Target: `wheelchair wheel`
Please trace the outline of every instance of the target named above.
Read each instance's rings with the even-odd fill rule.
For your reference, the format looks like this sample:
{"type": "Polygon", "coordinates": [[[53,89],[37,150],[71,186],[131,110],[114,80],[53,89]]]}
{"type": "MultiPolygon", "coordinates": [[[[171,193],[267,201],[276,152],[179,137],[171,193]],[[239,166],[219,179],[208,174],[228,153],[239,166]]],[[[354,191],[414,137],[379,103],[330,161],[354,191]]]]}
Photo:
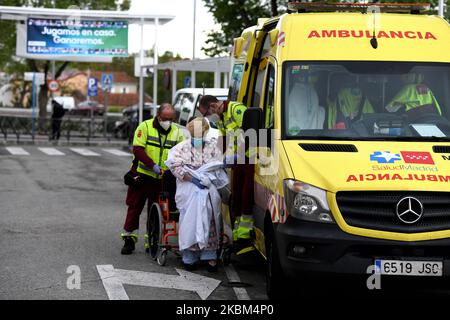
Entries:
{"type": "Polygon", "coordinates": [[[166,264],[167,258],[167,249],[164,249],[160,251],[157,256],[157,262],[160,266],[164,266],[166,264]]]}
{"type": "Polygon", "coordinates": [[[224,265],[229,265],[231,262],[231,256],[232,252],[231,248],[224,248],[223,251],[224,249],[222,260],[224,265]]]}
{"type": "Polygon", "coordinates": [[[162,234],[162,217],[161,210],[158,204],[154,203],[149,207],[147,215],[147,231],[149,252],[152,258],[156,260],[158,256],[162,242],[163,235],[162,234]]]}

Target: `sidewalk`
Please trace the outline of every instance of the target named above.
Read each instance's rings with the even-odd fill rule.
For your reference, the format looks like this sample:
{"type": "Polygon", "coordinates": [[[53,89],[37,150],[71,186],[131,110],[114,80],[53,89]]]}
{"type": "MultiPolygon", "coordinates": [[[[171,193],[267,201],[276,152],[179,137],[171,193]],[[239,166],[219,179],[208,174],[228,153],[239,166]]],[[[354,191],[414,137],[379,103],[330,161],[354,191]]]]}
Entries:
{"type": "Polygon", "coordinates": [[[128,150],[130,149],[127,140],[118,139],[107,137],[96,137],[89,140],[85,138],[76,137],[72,138],[68,141],[65,137],[61,137],[57,143],[54,141],[49,141],[48,135],[38,135],[34,137],[34,142],[31,135],[21,135],[18,142],[16,135],[9,134],[6,139],[0,139],[0,145],[27,145],[50,146],[96,146],[119,147],[128,150]]]}

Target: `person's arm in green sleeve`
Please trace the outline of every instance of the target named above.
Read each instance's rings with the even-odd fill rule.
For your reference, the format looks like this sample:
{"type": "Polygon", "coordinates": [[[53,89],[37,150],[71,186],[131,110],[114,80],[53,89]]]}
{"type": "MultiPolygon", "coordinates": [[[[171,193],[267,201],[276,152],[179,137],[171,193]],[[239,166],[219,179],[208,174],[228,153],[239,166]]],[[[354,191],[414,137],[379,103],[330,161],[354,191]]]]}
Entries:
{"type": "MultiPolygon", "coordinates": [[[[137,160],[143,163],[146,167],[151,169],[155,171],[155,162],[147,155],[145,151],[147,140],[148,135],[147,124],[143,121],[138,127],[135,132],[133,143],[133,154],[137,160]]],[[[157,171],[160,168],[158,167],[157,171]]]]}
{"type": "Polygon", "coordinates": [[[137,128],[134,134],[133,145],[133,146],[137,146],[145,148],[146,146],[148,134],[147,130],[147,126],[145,122],[142,122],[137,128]]]}
{"type": "Polygon", "coordinates": [[[407,85],[393,98],[389,104],[385,107],[388,112],[397,112],[401,107],[406,106],[407,103],[416,100],[414,96],[415,92],[415,86],[409,85],[407,85]]]}
{"type": "Polygon", "coordinates": [[[235,105],[233,111],[233,116],[239,128],[242,128],[243,119],[244,113],[245,112],[247,108],[246,106],[242,104],[237,104],[239,105],[235,105]]]}
{"type": "Polygon", "coordinates": [[[438,102],[433,93],[429,92],[431,93],[432,100],[436,108],[438,113],[440,114],[438,115],[442,115],[442,113],[441,108],[438,102]]]}

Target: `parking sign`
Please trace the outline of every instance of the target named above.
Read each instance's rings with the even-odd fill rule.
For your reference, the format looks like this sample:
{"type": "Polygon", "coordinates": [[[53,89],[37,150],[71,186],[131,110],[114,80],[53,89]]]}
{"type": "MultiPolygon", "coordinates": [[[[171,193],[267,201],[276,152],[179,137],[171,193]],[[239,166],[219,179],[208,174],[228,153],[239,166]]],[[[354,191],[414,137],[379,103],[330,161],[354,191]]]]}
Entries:
{"type": "Polygon", "coordinates": [[[91,77],[89,78],[88,79],[88,96],[90,97],[97,96],[98,94],[98,82],[97,78],[91,77]]]}
{"type": "Polygon", "coordinates": [[[184,87],[186,87],[186,88],[191,86],[191,77],[187,76],[184,78],[184,87]]]}
{"type": "Polygon", "coordinates": [[[113,81],[113,75],[111,74],[102,74],[102,89],[105,91],[110,91],[112,87],[113,81]]]}

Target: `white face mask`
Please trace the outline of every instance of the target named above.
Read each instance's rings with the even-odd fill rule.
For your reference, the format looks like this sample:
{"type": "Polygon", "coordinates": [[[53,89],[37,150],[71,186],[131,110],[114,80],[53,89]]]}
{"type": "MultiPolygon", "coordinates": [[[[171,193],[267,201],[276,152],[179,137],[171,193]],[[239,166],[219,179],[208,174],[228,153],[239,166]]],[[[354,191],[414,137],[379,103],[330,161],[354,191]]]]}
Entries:
{"type": "Polygon", "coordinates": [[[170,127],[172,122],[168,120],[166,121],[159,121],[159,123],[164,130],[168,130],[170,127]]]}

